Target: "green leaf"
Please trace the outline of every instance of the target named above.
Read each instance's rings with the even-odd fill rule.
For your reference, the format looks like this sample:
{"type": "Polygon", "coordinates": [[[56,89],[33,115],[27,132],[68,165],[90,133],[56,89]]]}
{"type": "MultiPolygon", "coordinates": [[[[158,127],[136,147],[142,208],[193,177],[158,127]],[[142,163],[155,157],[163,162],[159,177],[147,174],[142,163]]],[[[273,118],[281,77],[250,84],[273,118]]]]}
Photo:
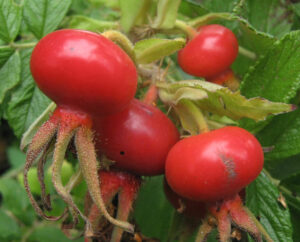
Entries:
{"type": "Polygon", "coordinates": [[[300,154],[297,154],[297,155],[282,159],[277,160],[271,159],[273,160],[268,160],[265,162],[265,166],[267,170],[271,173],[272,177],[273,177],[280,180],[285,179],[299,172],[300,172],[300,161],[299,163],[300,158],[300,154]]]}
{"type": "Polygon", "coordinates": [[[257,121],[260,120],[264,120],[268,115],[291,111],[294,106],[282,103],[274,103],[261,98],[257,98],[247,99],[238,92],[232,92],[228,89],[219,85],[199,80],[191,80],[189,81],[181,81],[169,84],[165,83],[161,83],[157,84],[159,88],[159,95],[162,101],[175,106],[180,100],[187,99],[192,101],[202,110],[217,114],[220,116],[226,116],[236,120],[245,117],[253,119],[257,121]]]}
{"type": "MultiPolygon", "coordinates": [[[[55,241],[66,242],[70,242],[70,241],[63,232],[59,228],[52,226],[49,226],[45,227],[37,227],[30,235],[27,241],[30,242],[37,242],[35,241],[44,242],[51,242],[55,241]]],[[[81,242],[83,241],[82,237],[81,239],[77,239],[71,240],[72,241],[77,242],[81,242]]]]}
{"type": "Polygon", "coordinates": [[[264,32],[280,37],[289,32],[292,26],[291,15],[292,12],[288,12],[288,5],[282,4],[280,0],[263,0],[265,1],[257,0],[247,1],[247,16],[245,16],[248,20],[254,27],[260,31],[264,32]]]}
{"type": "Polygon", "coordinates": [[[2,195],[3,199],[2,203],[2,207],[10,211],[19,219],[27,224],[31,224],[33,222],[35,215],[35,213],[28,198],[24,188],[15,180],[6,178],[8,179],[1,179],[0,182],[0,191],[2,195]]]}
{"type": "Polygon", "coordinates": [[[17,223],[12,217],[8,216],[6,212],[2,209],[0,209],[0,240],[3,241],[14,241],[14,239],[20,238],[20,229],[17,223]]]}
{"type": "Polygon", "coordinates": [[[134,217],[142,233],[143,234],[148,237],[159,238],[161,242],[166,241],[168,235],[168,231],[171,226],[172,221],[174,214],[174,209],[166,199],[163,190],[163,176],[156,176],[145,180],[140,189],[137,200],[135,204],[134,213],[134,217]]]}
{"type": "Polygon", "coordinates": [[[241,44],[248,49],[253,51],[257,54],[259,55],[263,55],[267,53],[273,46],[276,40],[274,37],[266,33],[259,31],[256,29],[244,19],[236,16],[232,19],[238,21],[239,25],[239,29],[241,33],[239,36],[239,43],[241,44]]]}
{"type": "Polygon", "coordinates": [[[11,100],[8,106],[7,114],[7,118],[9,123],[13,130],[16,136],[19,137],[25,132],[34,121],[46,108],[49,104],[50,100],[37,88],[31,75],[29,65],[31,53],[32,50],[21,51],[21,67],[22,65],[21,74],[21,83],[15,90],[12,94],[11,100]]]}
{"type": "Polygon", "coordinates": [[[22,15],[22,11],[21,7],[16,4],[15,4],[13,0],[0,0],[0,39],[1,39],[7,42],[7,43],[13,41],[19,32],[21,24],[22,15]]]}
{"type": "Polygon", "coordinates": [[[299,210],[298,212],[294,210],[291,207],[291,216],[293,227],[293,238],[295,242],[298,240],[299,240],[300,236],[300,229],[299,231],[300,223],[300,214],[299,210]]]}
{"type": "Polygon", "coordinates": [[[293,9],[295,13],[296,13],[299,18],[300,16],[300,3],[297,3],[293,4],[293,9]]]}
{"type": "Polygon", "coordinates": [[[7,150],[7,156],[12,169],[18,169],[23,168],[23,167],[25,163],[26,156],[18,147],[14,146],[9,146],[7,150]]]}
{"type": "Polygon", "coordinates": [[[165,29],[169,29],[174,27],[177,16],[177,13],[181,0],[159,0],[157,7],[157,15],[154,21],[153,26],[154,28],[165,29]]]}
{"type": "Polygon", "coordinates": [[[80,29],[91,31],[99,33],[105,31],[105,30],[118,29],[119,27],[118,23],[116,22],[102,21],[91,18],[85,16],[79,15],[72,15],[68,20],[68,26],[69,28],[80,29]]]}
{"type": "Polygon", "coordinates": [[[270,146],[275,147],[271,151],[265,154],[265,158],[270,160],[273,159],[281,159],[289,157],[300,153],[300,109],[299,109],[287,114],[284,114],[274,118],[271,123],[270,123],[260,132],[257,135],[260,141],[263,146],[270,146]]]}
{"type": "Polygon", "coordinates": [[[281,241],[283,242],[292,241],[292,226],[291,224],[289,210],[281,205],[277,200],[280,195],[278,190],[274,184],[270,181],[266,175],[262,172],[256,180],[250,184],[247,189],[246,204],[253,213],[260,218],[260,222],[265,228],[273,240],[277,242],[281,241]]]}
{"type": "Polygon", "coordinates": [[[204,0],[203,2],[202,0],[202,5],[206,8],[210,10],[212,12],[231,12],[235,6],[236,0],[221,0],[223,1],[215,0],[204,0]]]}
{"type": "Polygon", "coordinates": [[[265,57],[259,60],[256,64],[245,77],[241,85],[241,93],[247,97],[262,97],[272,101],[281,102],[289,102],[295,95],[300,86],[300,31],[294,31],[287,35],[279,41],[277,41],[265,57]]]}
{"type": "Polygon", "coordinates": [[[17,85],[20,81],[20,76],[21,68],[20,57],[18,52],[15,52],[8,60],[0,70],[0,104],[2,103],[4,99],[7,92],[17,85]]]}
{"type": "Polygon", "coordinates": [[[53,102],[51,102],[41,115],[38,117],[37,118],[23,134],[20,145],[20,149],[23,150],[30,144],[34,136],[43,123],[47,121],[52,113],[55,109],[56,108],[56,104],[53,102]]]}
{"type": "Polygon", "coordinates": [[[55,30],[62,20],[67,12],[69,7],[71,3],[71,0],[26,0],[24,7],[24,17],[30,31],[32,31],[35,36],[40,39],[45,35],[55,30]]]}
{"type": "Polygon", "coordinates": [[[132,27],[136,22],[139,18],[146,18],[148,13],[147,12],[148,9],[151,5],[151,0],[120,0],[121,16],[120,23],[125,33],[129,32],[132,27]]]}
{"type": "MultiPolygon", "coordinates": [[[[297,174],[295,174],[281,181],[280,185],[287,187],[295,194],[297,194],[299,198],[300,192],[300,171],[298,171],[297,174]]],[[[299,201],[299,206],[300,204],[300,199],[299,201]]]]}
{"type": "Polygon", "coordinates": [[[197,17],[208,13],[208,10],[203,7],[203,6],[198,3],[194,2],[190,0],[183,0],[180,5],[179,8],[179,13],[181,13],[192,18],[196,18],[197,17]]]}
{"type": "Polygon", "coordinates": [[[174,40],[166,39],[156,39],[152,38],[154,39],[148,39],[142,40],[136,43],[134,47],[135,55],[136,53],[137,62],[141,64],[145,64],[153,62],[158,60],[175,52],[184,47],[185,43],[185,40],[181,38],[173,39],[174,40]]]}
{"type": "Polygon", "coordinates": [[[12,48],[4,46],[0,46],[0,68],[4,65],[9,58],[14,52],[15,50],[12,48]]]}

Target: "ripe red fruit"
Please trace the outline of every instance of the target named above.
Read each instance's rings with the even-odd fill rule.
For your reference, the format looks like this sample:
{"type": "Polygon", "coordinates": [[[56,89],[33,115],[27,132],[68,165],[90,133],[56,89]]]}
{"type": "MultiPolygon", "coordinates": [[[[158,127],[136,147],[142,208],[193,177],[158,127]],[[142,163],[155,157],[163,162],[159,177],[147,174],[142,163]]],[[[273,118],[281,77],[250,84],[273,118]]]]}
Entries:
{"type": "Polygon", "coordinates": [[[233,62],[237,56],[238,52],[238,42],[233,32],[227,28],[220,25],[215,24],[203,26],[198,29],[198,33],[193,39],[189,40],[185,47],[178,52],[178,62],[180,66],[186,73],[199,77],[204,77],[206,78],[214,76],[228,69],[233,62]]]}
{"type": "Polygon", "coordinates": [[[215,201],[234,196],[243,188],[253,181],[259,174],[263,167],[263,161],[264,157],[261,145],[253,135],[244,129],[237,127],[225,127],[220,129],[187,138],[180,141],[169,152],[166,163],[166,176],[168,183],[174,191],[182,196],[193,200],[204,201],[215,201]]]}
{"type": "Polygon", "coordinates": [[[31,72],[39,88],[51,99],[59,106],[68,109],[96,113],[110,113],[118,111],[126,106],[134,96],[137,85],[137,72],[134,64],[124,51],[118,46],[106,38],[98,34],[86,31],[69,29],[63,29],[49,34],[40,40],[34,49],[31,59],[31,72]]]}
{"type": "MultiPolygon", "coordinates": [[[[101,195],[97,170],[98,164],[93,140],[92,119],[92,114],[102,115],[119,111],[129,104],[135,93],[137,82],[137,72],[134,64],[122,49],[108,39],[95,33],[78,30],[66,29],[50,33],[40,40],[34,49],[31,58],[31,71],[34,79],[41,90],[56,103],[57,107],[50,119],[40,127],[28,148],[24,173],[24,184],[30,200],[38,214],[51,220],[61,218],[48,216],[44,213],[32,195],[28,183],[28,171],[34,162],[38,159],[39,172],[38,176],[43,189],[44,168],[46,159],[55,138],[56,140],[53,157],[52,181],[57,192],[68,206],[71,207],[73,221],[72,228],[77,223],[79,214],[87,223],[88,228],[90,223],[74,202],[70,193],[65,186],[63,186],[60,172],[68,145],[73,139],[76,149],[81,171],[85,180],[92,198],[98,208],[110,222],[129,231],[133,231],[133,225],[114,219],[107,211],[101,195]]],[[[42,199],[45,208],[51,209],[50,199],[42,188],[42,199]]]]}
{"type": "Polygon", "coordinates": [[[131,102],[130,106],[123,111],[109,116],[99,117],[94,120],[94,128],[96,131],[96,147],[109,158],[116,161],[115,166],[119,168],[132,172],[139,175],[156,175],[164,173],[165,161],[168,153],[171,148],[179,139],[179,134],[173,123],[169,120],[165,114],[155,107],[144,103],[135,99],[131,102]]]}

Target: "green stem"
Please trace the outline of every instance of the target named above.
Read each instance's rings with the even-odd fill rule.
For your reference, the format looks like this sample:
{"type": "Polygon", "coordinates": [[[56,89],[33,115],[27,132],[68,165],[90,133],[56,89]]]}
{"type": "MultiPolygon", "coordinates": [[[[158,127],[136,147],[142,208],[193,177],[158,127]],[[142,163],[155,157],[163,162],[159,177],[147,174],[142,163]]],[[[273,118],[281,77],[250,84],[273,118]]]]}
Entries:
{"type": "Polygon", "coordinates": [[[188,39],[193,39],[194,37],[197,33],[197,31],[191,26],[185,22],[180,20],[176,20],[175,25],[175,27],[179,29],[187,35],[188,39]]]}
{"type": "Polygon", "coordinates": [[[80,169],[78,169],[71,177],[68,182],[66,186],[66,190],[69,192],[71,192],[73,188],[80,184],[83,180],[83,178],[82,173],[80,169]]]}
{"type": "Polygon", "coordinates": [[[196,242],[201,242],[206,241],[206,240],[208,236],[212,231],[214,229],[214,225],[213,227],[209,222],[209,217],[206,217],[202,224],[199,228],[195,241],[196,242]]]}
{"type": "Polygon", "coordinates": [[[17,49],[21,49],[30,48],[34,47],[37,43],[38,42],[21,43],[15,43],[14,42],[10,43],[7,47],[11,47],[17,49]]]}
{"type": "Polygon", "coordinates": [[[27,130],[22,136],[20,147],[21,150],[23,150],[27,147],[26,146],[30,144],[34,135],[42,124],[48,119],[50,115],[54,110],[56,108],[56,104],[53,102],[51,102],[41,115],[33,122],[27,130]]]}
{"type": "Polygon", "coordinates": [[[221,19],[228,20],[233,20],[234,15],[233,15],[229,13],[210,13],[203,16],[196,18],[188,23],[192,26],[192,27],[197,28],[201,26],[209,24],[212,21],[221,19]]]}
{"type": "Polygon", "coordinates": [[[104,32],[103,31],[102,35],[107,38],[119,45],[130,57],[133,61],[135,64],[136,62],[136,58],[134,50],[134,47],[130,40],[123,34],[121,32],[113,30],[108,31],[104,32]]]}
{"type": "Polygon", "coordinates": [[[241,46],[239,46],[239,52],[240,54],[245,56],[246,57],[250,59],[255,60],[257,56],[256,55],[254,52],[248,50],[241,46]]]}

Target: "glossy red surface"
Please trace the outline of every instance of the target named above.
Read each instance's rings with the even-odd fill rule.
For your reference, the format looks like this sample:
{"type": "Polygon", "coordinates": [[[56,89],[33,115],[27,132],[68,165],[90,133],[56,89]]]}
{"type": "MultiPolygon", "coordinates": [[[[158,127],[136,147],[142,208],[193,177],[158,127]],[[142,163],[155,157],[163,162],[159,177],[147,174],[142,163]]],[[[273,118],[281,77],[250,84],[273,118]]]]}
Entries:
{"type": "Polygon", "coordinates": [[[98,34],[86,31],[69,29],[54,31],[41,39],[34,49],[31,58],[31,72],[39,88],[51,99],[60,106],[66,109],[76,110],[86,112],[102,114],[112,113],[120,110],[126,106],[134,96],[137,85],[137,72],[134,64],[124,51],[118,46],[111,41],[98,34]]]}
{"type": "Polygon", "coordinates": [[[178,62],[181,68],[187,73],[195,76],[202,77],[211,77],[216,75],[226,70],[232,64],[236,57],[238,53],[238,42],[233,32],[227,28],[220,25],[214,24],[200,27],[196,36],[188,42],[184,48],[178,52],[178,62]]]}
{"type": "Polygon", "coordinates": [[[109,158],[116,161],[115,167],[132,172],[139,175],[158,175],[164,172],[166,156],[170,149],[179,139],[179,134],[176,128],[166,115],[157,108],[134,99],[128,108],[119,113],[104,117],[97,118],[93,121],[96,132],[96,146],[100,153],[102,152],[109,158]]]}
{"type": "Polygon", "coordinates": [[[241,128],[228,126],[217,130],[186,138],[177,143],[169,152],[166,163],[166,179],[173,190],[180,195],[193,200],[204,201],[214,201],[233,196],[250,183],[258,176],[263,167],[264,157],[262,147],[255,137],[247,131],[241,128]]]}

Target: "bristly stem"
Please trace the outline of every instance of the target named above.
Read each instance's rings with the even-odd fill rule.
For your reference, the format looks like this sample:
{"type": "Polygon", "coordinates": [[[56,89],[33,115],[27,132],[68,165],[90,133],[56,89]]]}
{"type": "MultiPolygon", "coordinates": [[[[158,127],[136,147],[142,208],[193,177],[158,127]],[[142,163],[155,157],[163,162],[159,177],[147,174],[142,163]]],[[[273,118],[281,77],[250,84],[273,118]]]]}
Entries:
{"type": "Polygon", "coordinates": [[[61,176],[61,171],[65,156],[65,154],[71,139],[74,135],[76,126],[74,127],[71,125],[62,123],[59,128],[57,136],[57,139],[53,156],[52,175],[52,181],[57,192],[62,198],[71,208],[74,224],[74,225],[78,223],[78,213],[84,219],[88,227],[89,225],[88,220],[76,205],[73,200],[68,190],[63,186],[61,176]]]}
{"type": "Polygon", "coordinates": [[[244,207],[244,209],[248,215],[252,220],[255,224],[257,228],[263,236],[267,242],[274,242],[274,241],[269,235],[265,229],[262,225],[256,218],[252,213],[247,207],[244,207]]]}
{"type": "Polygon", "coordinates": [[[197,33],[196,29],[195,29],[191,26],[185,22],[181,20],[176,20],[175,25],[176,28],[181,30],[188,38],[189,40],[193,39],[196,35],[197,33]]]}
{"type": "Polygon", "coordinates": [[[59,220],[64,214],[58,217],[48,216],[44,214],[44,213],[34,198],[31,192],[28,181],[28,172],[30,168],[34,162],[38,157],[44,149],[46,149],[48,144],[52,139],[56,133],[58,125],[57,120],[53,118],[49,118],[51,119],[44,124],[43,124],[34,137],[31,144],[30,145],[27,153],[25,166],[24,171],[24,183],[25,189],[27,193],[31,203],[37,213],[42,217],[43,217],[48,220],[59,220]]]}
{"type": "Polygon", "coordinates": [[[44,208],[49,211],[52,209],[51,206],[51,202],[50,195],[47,195],[46,192],[46,188],[44,180],[44,167],[47,160],[47,157],[50,152],[53,151],[53,141],[48,144],[48,145],[45,149],[40,158],[38,162],[38,180],[40,184],[41,190],[41,198],[44,208]]]}
{"type": "Polygon", "coordinates": [[[134,50],[134,47],[130,40],[125,35],[118,31],[113,30],[109,30],[102,33],[102,35],[114,42],[118,45],[128,54],[135,64],[136,64],[136,58],[134,50]]]}
{"type": "Polygon", "coordinates": [[[200,227],[199,228],[195,241],[196,242],[202,242],[206,241],[206,240],[208,236],[212,231],[214,227],[211,223],[210,225],[209,219],[210,221],[210,217],[207,217],[202,223],[200,227]]]}
{"type": "Polygon", "coordinates": [[[100,183],[97,172],[97,162],[95,148],[93,142],[93,136],[92,132],[89,128],[82,126],[78,130],[75,136],[75,143],[79,161],[82,172],[88,187],[89,192],[94,202],[98,207],[105,217],[113,224],[120,227],[125,230],[132,233],[134,232],[134,226],[127,222],[118,220],[113,218],[108,212],[105,205],[104,201],[103,201],[100,189],[100,183]]]}

